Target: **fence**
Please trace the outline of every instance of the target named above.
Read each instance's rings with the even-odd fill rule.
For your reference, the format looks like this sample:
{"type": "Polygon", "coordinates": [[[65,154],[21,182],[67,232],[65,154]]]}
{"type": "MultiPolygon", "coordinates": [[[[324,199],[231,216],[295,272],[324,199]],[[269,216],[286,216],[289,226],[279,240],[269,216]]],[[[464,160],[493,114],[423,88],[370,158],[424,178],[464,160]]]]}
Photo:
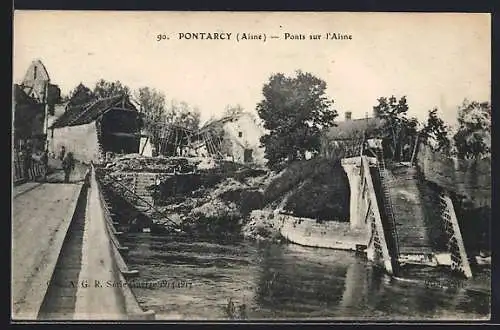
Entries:
{"type": "Polygon", "coordinates": [[[366,156],[361,156],[360,176],[359,187],[360,194],[358,203],[359,207],[358,213],[362,218],[365,223],[370,222],[369,227],[370,240],[368,244],[368,259],[380,262],[384,265],[387,272],[392,275],[397,271],[396,267],[397,261],[391,254],[389,250],[385,235],[384,228],[372,178],[371,175],[369,162],[366,156]]]}
{"type": "Polygon", "coordinates": [[[15,184],[27,181],[34,181],[38,178],[44,175],[45,169],[41,162],[31,159],[29,167],[25,170],[25,160],[19,153],[15,152],[13,156],[13,174],[14,178],[13,179],[15,184]]]}

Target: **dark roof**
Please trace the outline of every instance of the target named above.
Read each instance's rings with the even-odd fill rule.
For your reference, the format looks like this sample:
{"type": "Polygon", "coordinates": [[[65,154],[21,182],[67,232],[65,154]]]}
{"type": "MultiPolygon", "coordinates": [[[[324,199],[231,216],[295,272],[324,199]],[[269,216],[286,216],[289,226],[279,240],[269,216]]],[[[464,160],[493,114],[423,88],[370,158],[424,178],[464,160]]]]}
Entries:
{"type": "Polygon", "coordinates": [[[334,140],[343,140],[362,138],[365,133],[366,137],[370,137],[374,135],[377,129],[381,127],[383,123],[383,120],[375,117],[369,117],[367,118],[348,120],[341,122],[336,123],[336,125],[328,130],[325,134],[327,138],[334,140]]]}
{"type": "Polygon", "coordinates": [[[69,107],[63,115],[53,122],[51,128],[55,128],[69,126],[74,126],[87,124],[95,120],[106,112],[113,108],[137,111],[136,107],[129,101],[127,96],[118,95],[112,97],[100,99],[99,100],[79,105],[69,107]]]}
{"type": "Polygon", "coordinates": [[[241,112],[226,116],[225,116],[219,119],[214,119],[209,121],[203,125],[200,129],[200,131],[203,131],[207,129],[216,125],[222,125],[228,122],[238,119],[244,115],[249,115],[249,113],[245,112],[241,112]]]}

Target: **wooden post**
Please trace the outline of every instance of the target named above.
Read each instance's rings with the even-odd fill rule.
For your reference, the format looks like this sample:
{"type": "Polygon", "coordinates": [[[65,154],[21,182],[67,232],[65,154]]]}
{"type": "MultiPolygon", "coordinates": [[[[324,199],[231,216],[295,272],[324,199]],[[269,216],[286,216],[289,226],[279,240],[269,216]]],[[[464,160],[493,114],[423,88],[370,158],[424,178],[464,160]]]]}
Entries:
{"type": "Polygon", "coordinates": [[[149,136],[147,136],[144,144],[140,154],[143,155],[143,153],[147,143],[148,143],[149,139],[149,136]]]}
{"type": "Polygon", "coordinates": [[[177,154],[177,150],[178,136],[178,132],[177,127],[174,128],[175,132],[175,136],[174,149],[174,156],[178,156],[177,154]]]}
{"type": "Polygon", "coordinates": [[[48,88],[50,81],[51,80],[47,80],[45,85],[43,98],[44,110],[45,115],[44,116],[44,131],[43,129],[45,136],[44,147],[44,151],[48,149],[48,88]]]}
{"type": "Polygon", "coordinates": [[[412,154],[412,156],[410,162],[410,166],[413,166],[414,159],[416,154],[417,147],[419,142],[419,135],[417,135],[414,147],[412,154]]]}

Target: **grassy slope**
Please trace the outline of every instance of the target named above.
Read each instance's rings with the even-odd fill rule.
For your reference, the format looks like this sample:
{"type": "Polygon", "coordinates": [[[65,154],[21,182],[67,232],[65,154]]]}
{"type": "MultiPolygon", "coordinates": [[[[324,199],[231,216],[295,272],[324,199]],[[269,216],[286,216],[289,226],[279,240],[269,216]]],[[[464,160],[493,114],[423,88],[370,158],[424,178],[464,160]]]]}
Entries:
{"type": "Polygon", "coordinates": [[[349,211],[349,188],[347,176],[338,162],[332,162],[328,160],[319,158],[315,158],[307,161],[300,161],[292,164],[278,175],[267,187],[264,192],[264,200],[266,204],[271,204],[282,198],[288,192],[295,189],[288,198],[284,209],[292,213],[297,216],[315,218],[322,220],[329,220],[348,221],[349,211]]]}

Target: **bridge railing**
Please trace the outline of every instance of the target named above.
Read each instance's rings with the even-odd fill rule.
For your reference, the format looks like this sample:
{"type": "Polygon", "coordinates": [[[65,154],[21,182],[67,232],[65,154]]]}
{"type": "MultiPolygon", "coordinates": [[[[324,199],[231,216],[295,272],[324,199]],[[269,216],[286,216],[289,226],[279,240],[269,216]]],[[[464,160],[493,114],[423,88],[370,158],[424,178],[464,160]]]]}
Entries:
{"type": "Polygon", "coordinates": [[[147,206],[153,215],[159,216],[172,226],[175,228],[180,227],[177,223],[171,219],[169,217],[166,213],[159,210],[157,208],[144,198],[135,193],[134,191],[107,173],[102,171],[103,176],[111,182],[123,195],[123,197],[127,199],[136,203],[139,201],[147,206]]]}
{"type": "Polygon", "coordinates": [[[384,233],[384,229],[373,183],[368,160],[364,155],[361,156],[360,173],[360,187],[359,185],[360,197],[358,213],[367,224],[369,229],[370,241],[367,248],[373,250],[373,254],[368,256],[369,258],[379,262],[381,260],[375,260],[379,255],[382,259],[382,263],[389,274],[394,274],[393,261],[389,252],[386,238],[384,233]]]}
{"type": "Polygon", "coordinates": [[[466,278],[470,278],[473,276],[464,244],[459,225],[454,209],[453,203],[450,197],[443,191],[440,196],[440,208],[441,220],[448,239],[447,245],[451,256],[451,268],[452,270],[463,274],[466,278]]]}
{"type": "MultiPolygon", "coordinates": [[[[129,270],[127,265],[121,253],[129,250],[121,245],[117,237],[123,234],[115,229],[110,209],[105,200],[99,181],[97,180],[95,168],[93,164],[91,164],[91,171],[92,183],[97,190],[98,194],[99,203],[105,223],[106,232],[110,242],[117,272],[118,281],[121,283],[131,283],[126,281],[134,276],[138,276],[138,271],[129,270]]],[[[128,318],[132,320],[150,320],[155,319],[155,312],[150,310],[145,311],[141,308],[137,299],[129,285],[122,286],[122,291],[125,303],[128,318]]]]}

